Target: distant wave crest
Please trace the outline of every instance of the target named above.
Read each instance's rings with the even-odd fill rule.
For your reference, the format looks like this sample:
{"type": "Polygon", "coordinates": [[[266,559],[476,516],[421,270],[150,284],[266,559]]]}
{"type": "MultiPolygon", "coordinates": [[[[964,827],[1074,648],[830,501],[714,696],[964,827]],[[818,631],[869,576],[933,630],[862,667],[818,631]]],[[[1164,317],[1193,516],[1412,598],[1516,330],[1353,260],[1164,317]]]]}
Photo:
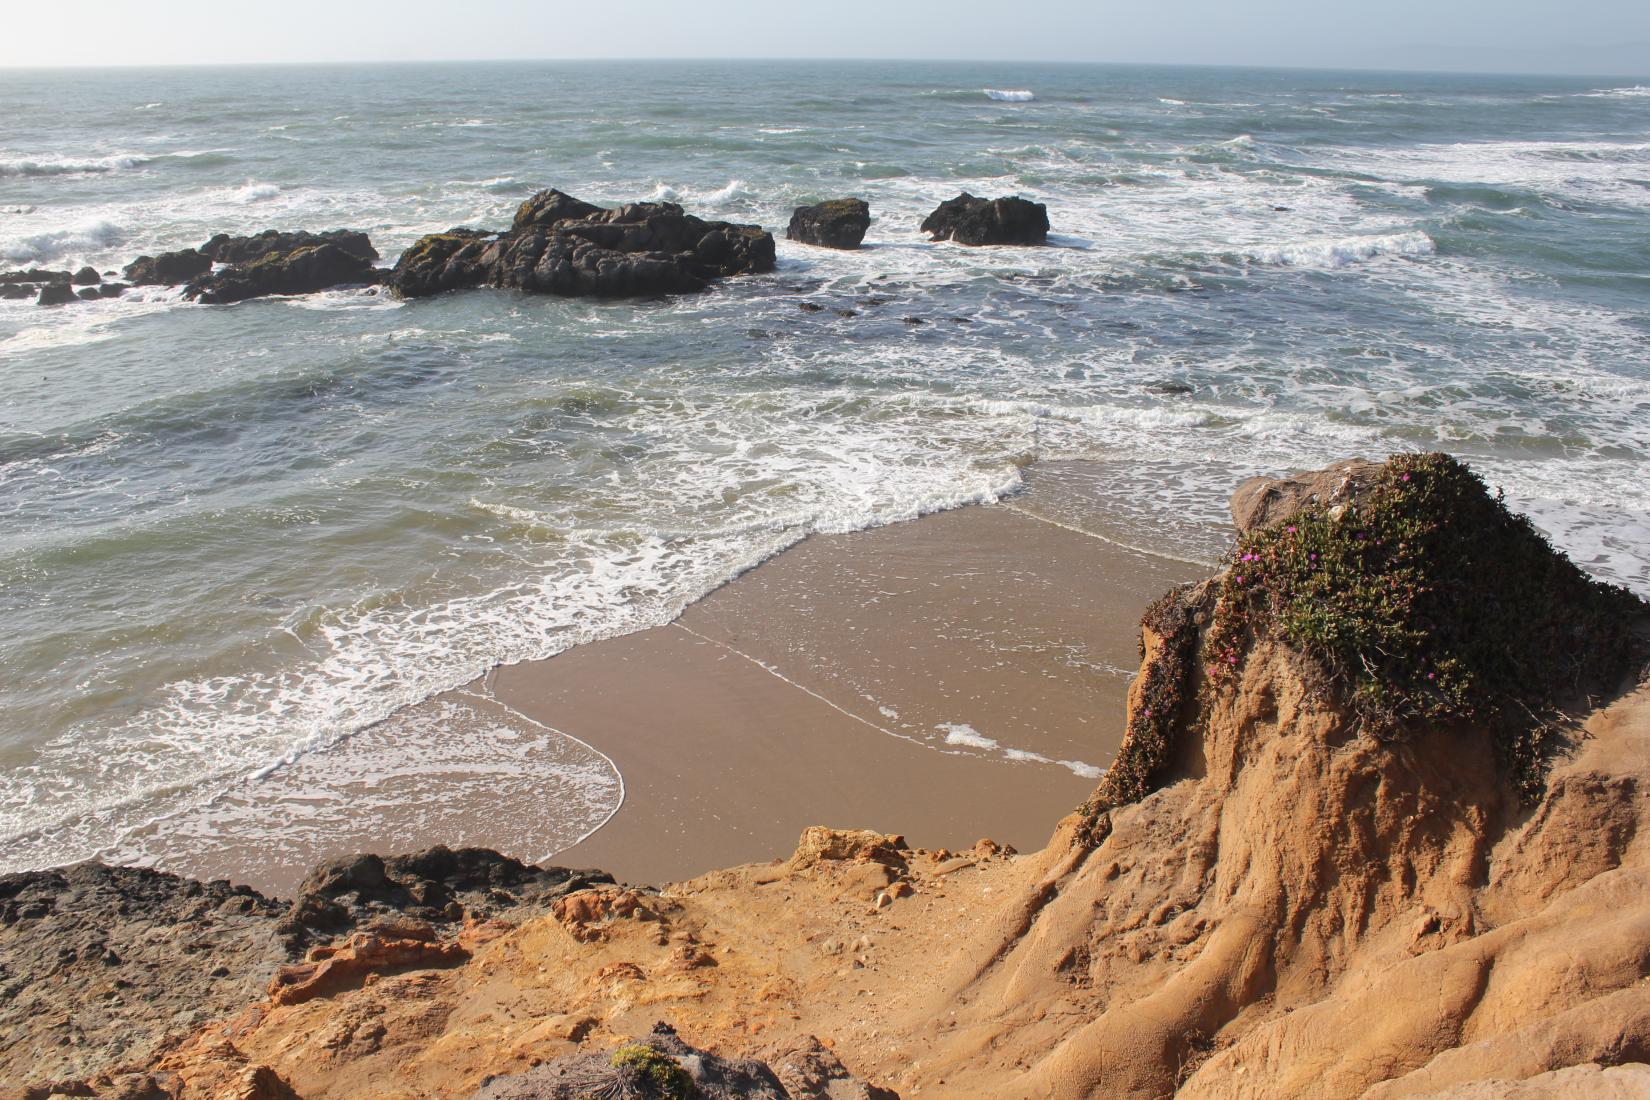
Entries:
{"type": "Polygon", "coordinates": [[[1373,259],[1385,255],[1410,256],[1430,255],[1436,251],[1436,243],[1425,233],[1418,230],[1395,234],[1297,242],[1249,250],[1247,254],[1252,261],[1268,264],[1338,268],[1373,259]]]}
{"type": "Polygon", "coordinates": [[[65,175],[97,174],[142,167],[162,161],[171,160],[189,161],[199,158],[211,158],[214,163],[221,155],[218,150],[159,153],[118,153],[97,157],[27,157],[0,159],[0,177],[47,177],[65,175]]]}
{"type": "Polygon", "coordinates": [[[1037,98],[1031,90],[1023,89],[994,89],[988,88],[983,90],[985,95],[992,100],[1004,102],[1028,102],[1033,101],[1037,98]]]}

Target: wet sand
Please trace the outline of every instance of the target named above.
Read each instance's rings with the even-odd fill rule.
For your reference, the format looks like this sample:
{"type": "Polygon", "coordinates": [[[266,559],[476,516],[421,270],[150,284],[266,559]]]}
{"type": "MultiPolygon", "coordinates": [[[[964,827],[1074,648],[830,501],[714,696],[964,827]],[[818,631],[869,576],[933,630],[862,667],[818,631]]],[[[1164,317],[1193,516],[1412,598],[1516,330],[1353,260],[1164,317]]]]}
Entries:
{"type": "Polygon", "coordinates": [[[1056,820],[1086,797],[1119,745],[1126,687],[1137,666],[1137,620],[1149,601],[1173,584],[1205,573],[1199,566],[1131,549],[1085,534],[1067,508],[1058,524],[1037,518],[1041,483],[1051,498],[1063,480],[1057,467],[1040,469],[1029,491],[1008,504],[967,508],[864,532],[810,538],[705,598],[669,626],[580,647],[551,659],[502,668],[471,689],[556,730],[574,735],[611,757],[624,777],[626,801],[604,828],[553,857],[557,863],[601,867],[630,881],[665,882],[724,866],[786,856],[805,826],[861,827],[903,833],[914,845],[958,847],[985,836],[1026,849],[1043,845],[1056,820]]]}
{"type": "Polygon", "coordinates": [[[811,537],[710,594],[669,625],[580,646],[549,659],[504,667],[192,810],[164,816],[129,839],[139,860],[204,878],[227,877],[285,896],[320,860],[365,851],[405,853],[438,844],[489,846],[526,860],[602,868],[631,882],[657,883],[789,854],[804,827],[818,824],[902,833],[916,846],[958,848],[986,837],[1027,850],[1045,844],[1055,822],[1089,794],[1120,743],[1126,687],[1137,666],[1137,622],[1147,603],[1175,583],[1208,574],[1208,567],[1108,541],[1102,467],[1058,462],[1033,468],[1026,491],[1001,504],[965,508],[864,532],[811,537]],[[584,841],[564,845],[604,820],[584,841]]]}

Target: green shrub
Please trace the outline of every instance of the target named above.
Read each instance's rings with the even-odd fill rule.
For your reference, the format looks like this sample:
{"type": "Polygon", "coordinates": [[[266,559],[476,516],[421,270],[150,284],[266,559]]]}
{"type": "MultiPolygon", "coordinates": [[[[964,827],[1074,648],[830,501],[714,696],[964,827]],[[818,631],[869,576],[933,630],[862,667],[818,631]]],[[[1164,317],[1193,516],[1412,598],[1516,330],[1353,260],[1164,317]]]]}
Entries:
{"type": "Polygon", "coordinates": [[[1561,554],[1522,516],[1511,513],[1466,466],[1446,454],[1396,456],[1383,467],[1370,490],[1348,505],[1311,507],[1285,521],[1242,535],[1218,584],[1218,600],[1200,652],[1209,684],[1217,688],[1235,678],[1252,640],[1272,635],[1320,662],[1347,695],[1365,732],[1393,738],[1419,726],[1467,722],[1490,726],[1523,794],[1537,792],[1551,753],[1561,742],[1555,724],[1565,711],[1611,690],[1643,659],[1646,604],[1625,589],[1593,580],[1561,554]]]}

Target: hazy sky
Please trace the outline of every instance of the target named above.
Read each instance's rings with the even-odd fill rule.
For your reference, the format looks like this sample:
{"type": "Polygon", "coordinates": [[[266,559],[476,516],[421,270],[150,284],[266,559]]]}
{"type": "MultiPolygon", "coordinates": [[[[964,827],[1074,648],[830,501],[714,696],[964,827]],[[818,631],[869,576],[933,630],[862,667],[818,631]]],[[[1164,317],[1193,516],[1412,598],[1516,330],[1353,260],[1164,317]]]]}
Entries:
{"type": "Polygon", "coordinates": [[[985,0],[833,0],[803,4],[766,0],[287,0],[250,4],[235,0],[0,0],[0,66],[455,59],[665,57],[854,57],[1146,62],[1650,74],[1650,0],[985,0]]]}

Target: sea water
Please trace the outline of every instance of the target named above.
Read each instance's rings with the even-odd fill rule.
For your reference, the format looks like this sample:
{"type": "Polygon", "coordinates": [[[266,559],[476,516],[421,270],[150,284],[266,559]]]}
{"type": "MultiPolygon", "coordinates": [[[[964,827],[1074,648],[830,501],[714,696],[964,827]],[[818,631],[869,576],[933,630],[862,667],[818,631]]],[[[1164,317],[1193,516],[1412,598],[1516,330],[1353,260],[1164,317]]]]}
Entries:
{"type": "Polygon", "coordinates": [[[621,798],[622,779],[593,747],[453,702],[396,725],[395,714],[494,667],[668,621],[697,597],[812,532],[847,531],[1013,494],[1036,459],[1089,460],[1106,537],[1211,563],[1223,552],[1225,499],[1240,477],[1410,449],[1461,454],[1586,569],[1650,594],[1650,91],[1646,81],[998,64],[669,62],[0,72],[0,267],[117,268],[138,255],[262,229],[366,229],[388,261],[420,235],[458,225],[502,228],[525,196],[552,185],[591,201],[672,200],[705,217],[783,228],[796,204],[856,194],[874,210],[863,251],[839,253],[780,242],[776,274],[728,280],[701,296],[616,303],[477,291],[406,303],[367,289],[203,308],[162,287],[60,309],[0,302],[0,871],[99,856],[166,863],[224,828],[277,844],[369,825],[376,797],[435,820],[464,786],[536,807],[511,827],[533,833],[521,855],[548,855],[600,823],[621,798]],[[935,204],[964,190],[1046,202],[1053,229],[1048,248],[975,249],[927,242],[916,226],[935,204]]]}

